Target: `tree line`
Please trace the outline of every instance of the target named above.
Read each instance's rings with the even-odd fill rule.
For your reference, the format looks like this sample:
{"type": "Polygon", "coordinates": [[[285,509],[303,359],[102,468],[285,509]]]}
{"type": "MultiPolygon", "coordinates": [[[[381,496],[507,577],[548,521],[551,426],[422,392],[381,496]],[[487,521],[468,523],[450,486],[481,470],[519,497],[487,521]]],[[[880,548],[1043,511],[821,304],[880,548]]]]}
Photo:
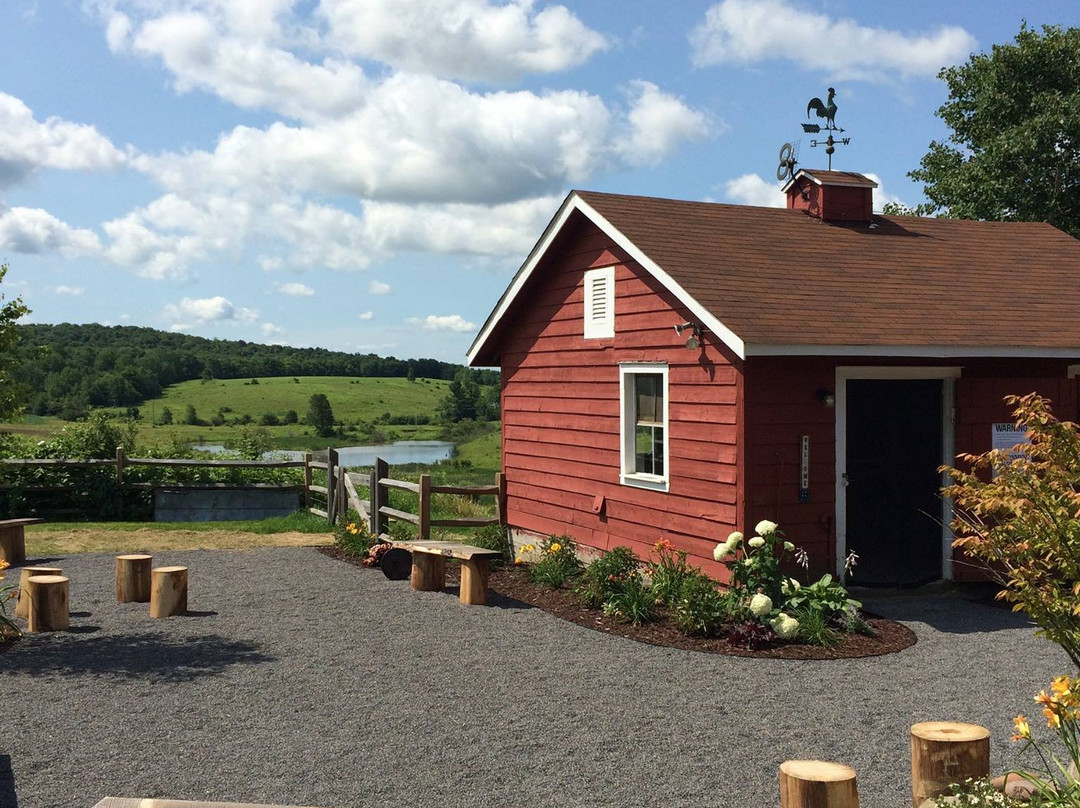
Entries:
{"type": "Polygon", "coordinates": [[[498,385],[498,371],[465,369],[462,365],[431,359],[400,359],[369,354],[354,354],[317,348],[301,348],[205,338],[142,327],[68,323],[14,325],[18,340],[11,349],[14,380],[27,412],[38,415],[55,415],[70,421],[83,418],[92,407],[130,407],[159,396],[166,386],[187,380],[287,376],[332,376],[425,378],[451,380],[463,375],[479,386],[498,385]]]}

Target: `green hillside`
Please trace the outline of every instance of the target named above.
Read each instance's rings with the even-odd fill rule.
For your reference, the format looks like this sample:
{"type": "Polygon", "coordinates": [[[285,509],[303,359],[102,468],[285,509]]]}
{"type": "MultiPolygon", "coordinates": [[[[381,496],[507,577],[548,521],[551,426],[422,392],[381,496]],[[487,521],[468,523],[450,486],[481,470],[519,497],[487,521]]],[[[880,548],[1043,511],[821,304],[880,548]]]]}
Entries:
{"type": "Polygon", "coordinates": [[[355,378],[328,376],[309,377],[280,377],[180,382],[165,389],[160,397],[147,400],[140,408],[143,419],[159,421],[164,408],[171,409],[175,421],[182,421],[187,406],[193,406],[200,420],[209,420],[215,413],[222,412],[230,422],[248,415],[256,424],[267,413],[283,418],[288,410],[295,410],[303,420],[312,394],[324,393],[330,402],[335,419],[349,425],[362,421],[372,422],[389,412],[393,416],[433,416],[439,402],[446,394],[449,382],[439,380],[418,380],[411,382],[404,378],[355,378]]]}

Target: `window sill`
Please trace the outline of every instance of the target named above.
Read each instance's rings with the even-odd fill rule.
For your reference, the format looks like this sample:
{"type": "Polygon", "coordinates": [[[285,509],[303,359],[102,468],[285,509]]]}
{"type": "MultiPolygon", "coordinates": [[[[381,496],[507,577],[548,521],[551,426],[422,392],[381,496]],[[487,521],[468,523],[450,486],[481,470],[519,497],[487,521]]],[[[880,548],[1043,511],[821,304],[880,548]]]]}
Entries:
{"type": "Polygon", "coordinates": [[[669,488],[669,482],[667,478],[645,474],[629,474],[623,473],[620,478],[621,484],[632,487],[661,491],[666,492],[669,488]]]}

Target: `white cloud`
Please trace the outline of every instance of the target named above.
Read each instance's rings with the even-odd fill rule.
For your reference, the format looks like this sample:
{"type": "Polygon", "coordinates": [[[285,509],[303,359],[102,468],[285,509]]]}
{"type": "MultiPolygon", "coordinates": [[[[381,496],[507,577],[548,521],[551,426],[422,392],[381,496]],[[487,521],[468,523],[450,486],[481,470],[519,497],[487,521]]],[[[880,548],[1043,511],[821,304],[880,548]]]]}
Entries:
{"type": "Polygon", "coordinates": [[[404,321],[409,324],[421,326],[424,330],[435,331],[468,332],[476,330],[477,326],[473,323],[467,321],[460,315],[429,315],[425,318],[409,318],[404,321]]]}
{"type": "Polygon", "coordinates": [[[749,64],[772,59],[792,60],[804,68],[821,71],[832,77],[850,79],[883,80],[897,73],[903,77],[934,77],[942,67],[964,60],[977,46],[976,40],[964,28],[944,25],[929,33],[909,34],[887,29],[863,26],[850,19],[833,19],[828,16],[801,9],[788,0],[723,0],[707,9],[704,21],[691,31],[692,59],[697,67],[726,63],[749,64]]]}
{"type": "Polygon", "coordinates": [[[275,283],[274,287],[278,293],[286,296],[299,297],[309,297],[314,296],[315,290],[307,285],[297,282],[290,282],[288,283],[275,283]]]}
{"type": "Polygon", "coordinates": [[[369,281],[368,289],[368,293],[372,295],[386,295],[390,293],[391,289],[390,285],[384,282],[376,280],[369,281]]]}
{"type": "Polygon", "coordinates": [[[878,187],[873,191],[873,209],[879,212],[885,204],[890,203],[897,204],[906,207],[910,207],[899,197],[890,193],[885,189],[884,184],[880,177],[874,173],[868,172],[864,175],[878,183],[878,187]]]}
{"type": "MultiPolygon", "coordinates": [[[[258,318],[258,310],[237,307],[223,295],[214,297],[198,299],[184,298],[177,303],[167,305],[163,312],[166,318],[173,320],[178,324],[192,321],[198,324],[205,324],[221,322],[233,322],[247,324],[255,322],[258,318]]],[[[190,328],[190,324],[183,327],[190,328]]]]}
{"type": "Polygon", "coordinates": [[[701,139],[709,135],[713,128],[706,114],[691,108],[674,96],[662,92],[658,86],[650,82],[637,80],[630,83],[630,90],[635,96],[626,117],[629,124],[629,132],[615,140],[615,149],[631,163],[636,164],[656,163],[675,150],[681,141],[701,139]]]}
{"type": "Polygon", "coordinates": [[[554,5],[535,12],[532,0],[516,0],[498,5],[487,0],[323,0],[319,9],[329,22],[329,42],[351,55],[378,60],[407,71],[431,73],[450,78],[496,82],[505,81],[531,72],[551,73],[583,64],[597,51],[606,47],[605,37],[587,27],[564,6],[554,5]]]}
{"type": "Polygon", "coordinates": [[[67,257],[76,257],[98,253],[101,248],[98,236],[90,230],[72,227],[46,211],[38,208],[14,207],[5,209],[0,206],[0,247],[22,253],[32,254],[58,252],[67,257]]]}
{"type": "Polygon", "coordinates": [[[54,292],[58,295],[79,296],[83,294],[85,290],[84,287],[77,287],[64,285],[60,285],[55,288],[54,292]]]}
{"type": "Polygon", "coordinates": [[[738,204],[766,207],[782,208],[786,206],[786,196],[781,192],[779,184],[768,182],[755,173],[749,173],[728,181],[724,184],[725,196],[729,201],[738,204]]]}
{"type": "Polygon", "coordinates": [[[70,122],[52,116],[41,123],[36,121],[30,108],[16,97],[0,92],[0,188],[22,180],[26,175],[41,167],[87,171],[115,169],[125,161],[125,154],[114,146],[92,126],[70,122]]]}
{"type": "Polygon", "coordinates": [[[260,330],[264,339],[273,340],[278,340],[284,336],[285,331],[281,327],[269,322],[265,322],[260,325],[260,330]]]}
{"type": "Polygon", "coordinates": [[[362,321],[371,321],[374,317],[374,312],[370,310],[359,313],[357,316],[357,318],[362,321]]]}

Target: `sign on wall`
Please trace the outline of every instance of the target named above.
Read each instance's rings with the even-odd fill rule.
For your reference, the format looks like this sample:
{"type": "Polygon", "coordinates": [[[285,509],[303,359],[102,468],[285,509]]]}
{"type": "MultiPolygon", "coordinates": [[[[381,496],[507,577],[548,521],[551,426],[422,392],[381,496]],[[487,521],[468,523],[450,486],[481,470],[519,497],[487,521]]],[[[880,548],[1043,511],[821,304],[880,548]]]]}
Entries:
{"type": "Polygon", "coordinates": [[[1018,426],[1014,423],[992,423],[992,449],[1008,451],[1010,460],[1027,457],[1027,453],[1017,450],[1018,445],[1028,443],[1026,427],[1018,426]]]}

